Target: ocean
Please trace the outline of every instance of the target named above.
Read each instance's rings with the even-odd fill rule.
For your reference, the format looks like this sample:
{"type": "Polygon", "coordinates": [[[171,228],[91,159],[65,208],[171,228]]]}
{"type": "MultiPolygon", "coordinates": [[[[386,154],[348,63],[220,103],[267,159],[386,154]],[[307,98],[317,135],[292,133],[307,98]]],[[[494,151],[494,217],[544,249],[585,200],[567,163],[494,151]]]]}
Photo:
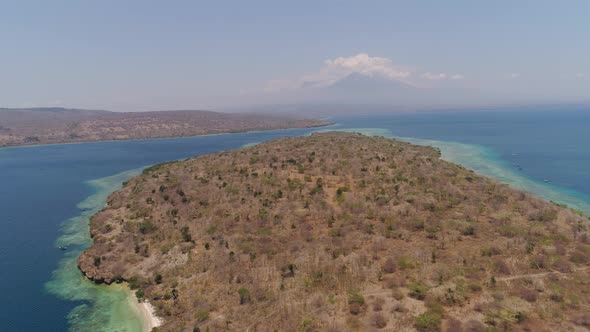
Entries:
{"type": "Polygon", "coordinates": [[[95,285],[83,279],[76,267],[76,257],[90,242],[88,234],[88,218],[104,205],[107,196],[130,177],[141,172],[142,168],[156,163],[236,148],[281,137],[305,135],[317,130],[352,130],[370,134],[399,138],[417,144],[431,145],[441,149],[444,159],[459,163],[478,172],[548,199],[564,203],[590,214],[590,107],[551,107],[385,114],[336,117],[331,120],[338,124],[327,128],[284,130],[167,139],[71,144],[0,149],[0,221],[2,228],[0,235],[0,331],[141,331],[141,322],[128,305],[128,292],[122,287],[95,285]]]}

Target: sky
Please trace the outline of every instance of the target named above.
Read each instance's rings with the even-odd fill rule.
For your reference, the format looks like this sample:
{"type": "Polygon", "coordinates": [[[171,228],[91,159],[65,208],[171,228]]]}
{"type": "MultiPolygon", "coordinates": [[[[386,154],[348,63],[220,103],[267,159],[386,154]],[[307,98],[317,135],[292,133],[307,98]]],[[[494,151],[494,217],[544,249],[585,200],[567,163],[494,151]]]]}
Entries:
{"type": "Polygon", "coordinates": [[[221,109],[238,106],[280,102],[285,91],[294,92],[310,81],[320,89],[351,73],[402,81],[414,86],[441,89],[451,87],[481,96],[490,96],[485,102],[590,102],[590,0],[557,1],[478,1],[472,0],[458,1],[256,1],[157,1],[143,0],[61,1],[0,0],[0,107],[29,107],[56,106],[127,111],[174,109],[221,109]]]}

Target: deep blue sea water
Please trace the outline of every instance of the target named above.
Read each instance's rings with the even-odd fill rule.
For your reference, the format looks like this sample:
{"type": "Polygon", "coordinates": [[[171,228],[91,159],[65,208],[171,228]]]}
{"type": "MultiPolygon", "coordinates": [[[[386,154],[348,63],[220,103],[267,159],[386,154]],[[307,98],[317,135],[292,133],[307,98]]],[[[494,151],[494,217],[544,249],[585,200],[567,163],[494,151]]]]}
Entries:
{"type": "MultiPolygon", "coordinates": [[[[74,144],[0,149],[0,288],[0,331],[65,331],[69,329],[85,331],[105,330],[137,330],[137,323],[129,314],[105,313],[104,307],[116,308],[123,303],[121,292],[104,286],[98,287],[83,280],[75,268],[75,257],[88,241],[86,225],[88,216],[101,207],[107,194],[117,188],[123,180],[137,173],[141,168],[155,163],[240,147],[249,143],[260,142],[284,136],[304,135],[313,129],[260,132],[171,139],[74,144]],[[58,250],[57,245],[68,245],[68,251],[58,250]]],[[[588,212],[590,205],[590,108],[538,110],[464,111],[459,112],[413,113],[333,118],[339,124],[329,129],[342,130],[355,128],[364,132],[403,138],[419,144],[432,144],[442,149],[443,157],[550,199],[560,200],[588,212]]]]}

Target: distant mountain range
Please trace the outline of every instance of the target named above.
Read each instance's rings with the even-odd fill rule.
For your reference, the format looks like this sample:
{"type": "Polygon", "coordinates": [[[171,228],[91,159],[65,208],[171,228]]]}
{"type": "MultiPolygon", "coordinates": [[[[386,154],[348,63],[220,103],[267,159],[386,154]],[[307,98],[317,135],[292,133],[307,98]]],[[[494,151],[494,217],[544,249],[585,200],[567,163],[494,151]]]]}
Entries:
{"type": "Polygon", "coordinates": [[[415,100],[425,93],[424,89],[420,89],[404,82],[380,77],[367,76],[357,73],[353,73],[326,86],[322,86],[318,84],[312,84],[308,83],[300,89],[301,96],[310,101],[337,102],[347,101],[351,102],[368,101],[376,103],[386,102],[393,103],[405,103],[411,100],[415,100]]]}
{"type": "Polygon", "coordinates": [[[459,103],[464,104],[478,96],[478,100],[482,100],[482,96],[474,91],[468,91],[458,86],[456,82],[448,81],[444,86],[438,85],[432,87],[428,86],[419,86],[400,80],[392,79],[374,75],[370,76],[355,72],[333,82],[319,81],[305,81],[298,87],[294,89],[277,93],[268,98],[273,100],[269,103],[284,104],[346,104],[379,105],[386,105],[400,107],[409,107],[413,108],[427,106],[453,106],[459,103]]]}

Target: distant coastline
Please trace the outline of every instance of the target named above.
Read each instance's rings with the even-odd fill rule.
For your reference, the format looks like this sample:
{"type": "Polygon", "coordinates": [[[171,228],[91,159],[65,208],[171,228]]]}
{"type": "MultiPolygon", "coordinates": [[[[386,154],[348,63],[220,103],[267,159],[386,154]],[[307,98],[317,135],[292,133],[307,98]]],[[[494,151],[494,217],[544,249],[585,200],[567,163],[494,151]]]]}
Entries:
{"type": "Polygon", "coordinates": [[[330,127],[338,124],[330,121],[326,123],[313,126],[303,127],[292,127],[271,129],[255,130],[249,130],[230,132],[209,133],[203,134],[180,136],[153,137],[145,138],[116,139],[88,141],[78,141],[58,143],[36,144],[20,145],[0,146],[0,150],[10,149],[31,148],[48,146],[71,145],[91,143],[105,143],[114,142],[137,141],[142,141],[165,140],[199,137],[218,136],[235,134],[258,133],[268,131],[273,131],[277,130],[281,131],[285,130],[308,129],[330,127]]]}
{"type": "Polygon", "coordinates": [[[68,109],[0,109],[0,148],[10,147],[95,142],[172,138],[274,130],[312,128],[331,125],[332,122],[322,119],[292,117],[283,115],[222,113],[203,111],[173,111],[120,113],[104,111],[72,110],[68,109]]]}

